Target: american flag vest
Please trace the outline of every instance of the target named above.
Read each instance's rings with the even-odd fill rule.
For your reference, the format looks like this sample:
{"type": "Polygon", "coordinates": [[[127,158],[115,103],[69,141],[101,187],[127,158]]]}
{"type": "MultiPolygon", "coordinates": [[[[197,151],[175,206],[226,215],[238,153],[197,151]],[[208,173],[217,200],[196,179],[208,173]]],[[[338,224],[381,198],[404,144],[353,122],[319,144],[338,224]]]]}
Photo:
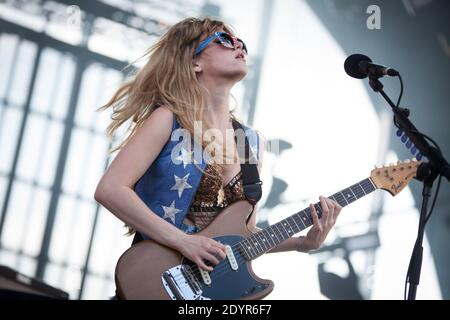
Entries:
{"type": "MultiPolygon", "coordinates": [[[[183,131],[181,126],[174,115],[171,135],[159,154],[151,165],[137,182],[134,189],[139,198],[156,214],[179,229],[189,209],[204,172],[198,169],[200,168],[204,171],[206,167],[206,163],[201,146],[198,146],[191,142],[192,148],[188,148],[183,138],[183,131]]],[[[258,162],[259,150],[259,138],[257,132],[253,129],[241,124],[249,143],[250,147],[258,162]]],[[[150,235],[141,234],[143,239],[149,239],[150,235]]]]}

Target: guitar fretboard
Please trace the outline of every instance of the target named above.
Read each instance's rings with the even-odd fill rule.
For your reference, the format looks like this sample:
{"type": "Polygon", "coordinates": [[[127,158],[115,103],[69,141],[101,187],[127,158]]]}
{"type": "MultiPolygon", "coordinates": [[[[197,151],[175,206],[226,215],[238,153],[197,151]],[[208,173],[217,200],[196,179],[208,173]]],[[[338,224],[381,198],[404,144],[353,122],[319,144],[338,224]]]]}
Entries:
{"type": "MultiPolygon", "coordinates": [[[[239,242],[237,245],[241,252],[247,260],[252,260],[269,251],[276,246],[299,232],[313,225],[313,222],[309,207],[308,207],[275,224],[268,227],[239,242]]],[[[368,178],[334,194],[327,198],[335,200],[342,208],[355,201],[376,190],[375,184],[368,178]]],[[[323,211],[319,201],[314,206],[319,218],[321,218],[323,211]]]]}

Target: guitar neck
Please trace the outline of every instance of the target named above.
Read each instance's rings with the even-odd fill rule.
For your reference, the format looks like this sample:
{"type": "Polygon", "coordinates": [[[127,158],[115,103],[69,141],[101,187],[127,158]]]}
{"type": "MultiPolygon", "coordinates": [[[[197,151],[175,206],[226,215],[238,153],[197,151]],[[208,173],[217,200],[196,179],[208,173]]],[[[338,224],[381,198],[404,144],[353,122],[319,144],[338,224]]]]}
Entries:
{"type": "MultiPolygon", "coordinates": [[[[313,225],[313,222],[309,207],[298,212],[279,222],[264,229],[241,241],[239,244],[241,251],[247,260],[252,260],[269,251],[276,246],[299,232],[313,225]]],[[[353,202],[367,195],[377,189],[370,177],[359,182],[328,197],[337,202],[342,208],[353,202]]],[[[313,205],[320,219],[323,211],[319,202],[313,205]]]]}

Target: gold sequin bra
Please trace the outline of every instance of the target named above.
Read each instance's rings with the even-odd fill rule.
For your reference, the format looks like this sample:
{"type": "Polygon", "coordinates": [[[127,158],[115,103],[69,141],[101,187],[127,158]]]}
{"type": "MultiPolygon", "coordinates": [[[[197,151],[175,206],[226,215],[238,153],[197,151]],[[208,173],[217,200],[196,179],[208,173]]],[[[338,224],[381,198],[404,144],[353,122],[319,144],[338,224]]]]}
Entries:
{"type": "Polygon", "coordinates": [[[223,209],[232,203],[239,200],[245,199],[241,177],[243,172],[240,172],[228,182],[226,186],[223,187],[222,179],[215,165],[207,165],[205,169],[205,174],[203,174],[202,178],[189,211],[210,211],[214,210],[215,211],[223,209]]]}

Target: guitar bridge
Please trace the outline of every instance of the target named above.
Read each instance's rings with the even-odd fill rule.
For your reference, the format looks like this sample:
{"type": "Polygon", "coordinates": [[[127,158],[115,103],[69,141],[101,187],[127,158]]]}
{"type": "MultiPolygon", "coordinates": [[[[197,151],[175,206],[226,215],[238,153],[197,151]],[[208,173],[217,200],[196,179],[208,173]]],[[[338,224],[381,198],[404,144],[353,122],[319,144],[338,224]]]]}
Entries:
{"type": "Polygon", "coordinates": [[[164,272],[161,277],[164,287],[169,296],[173,300],[210,300],[202,296],[202,292],[200,284],[190,266],[186,265],[178,265],[164,272]]]}

